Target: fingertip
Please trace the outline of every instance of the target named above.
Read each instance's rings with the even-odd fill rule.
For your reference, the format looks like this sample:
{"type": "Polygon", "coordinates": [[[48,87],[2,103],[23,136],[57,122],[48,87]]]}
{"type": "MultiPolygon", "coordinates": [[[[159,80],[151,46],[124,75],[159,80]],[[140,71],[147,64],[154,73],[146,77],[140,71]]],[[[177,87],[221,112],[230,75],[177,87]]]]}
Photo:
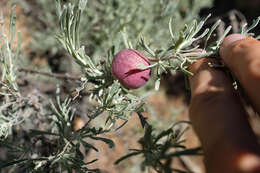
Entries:
{"type": "Polygon", "coordinates": [[[236,41],[241,40],[245,38],[246,38],[246,36],[239,34],[235,33],[237,34],[231,34],[227,36],[224,40],[222,44],[222,47],[225,47],[230,45],[236,41]]]}
{"type": "Polygon", "coordinates": [[[233,34],[227,37],[226,37],[221,47],[219,52],[223,61],[230,71],[236,78],[238,80],[249,99],[256,112],[260,113],[260,97],[259,93],[260,79],[260,74],[259,70],[260,66],[260,41],[252,37],[246,37],[242,35],[238,34],[233,34]]]}
{"type": "Polygon", "coordinates": [[[237,165],[238,169],[242,172],[249,173],[259,173],[260,171],[260,159],[259,155],[258,155],[255,153],[251,154],[253,153],[245,153],[240,156],[239,157],[237,161],[237,165]]]}
{"type": "Polygon", "coordinates": [[[227,53],[227,49],[229,46],[237,41],[242,40],[246,38],[246,36],[239,34],[231,34],[226,37],[221,45],[219,52],[220,56],[223,58],[225,58],[227,53]]]}

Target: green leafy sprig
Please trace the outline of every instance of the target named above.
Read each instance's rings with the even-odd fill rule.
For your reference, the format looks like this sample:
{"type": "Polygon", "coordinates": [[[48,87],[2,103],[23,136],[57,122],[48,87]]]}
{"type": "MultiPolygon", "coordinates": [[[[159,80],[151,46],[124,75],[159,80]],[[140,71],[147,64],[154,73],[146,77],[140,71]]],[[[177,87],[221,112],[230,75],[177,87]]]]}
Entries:
{"type": "Polygon", "coordinates": [[[0,94],[3,95],[8,95],[8,92],[11,92],[11,95],[16,95],[19,97],[20,95],[18,87],[16,80],[17,79],[16,68],[17,68],[15,63],[17,60],[20,51],[21,41],[21,34],[22,33],[18,32],[17,37],[17,45],[14,45],[14,41],[16,34],[16,17],[14,13],[15,6],[13,6],[11,12],[10,22],[9,27],[9,32],[10,30],[9,36],[6,36],[4,32],[4,25],[3,23],[0,29],[1,48],[0,57],[2,68],[2,75],[0,87],[3,89],[8,91],[6,93],[2,92],[0,94]]]}
{"type": "Polygon", "coordinates": [[[201,148],[196,148],[188,149],[182,144],[186,141],[182,137],[186,130],[180,130],[180,127],[176,128],[178,125],[183,124],[190,123],[185,121],[181,121],[176,123],[166,130],[164,130],[157,134],[153,131],[156,131],[147,123],[145,127],[145,132],[144,136],[139,139],[139,142],[141,146],[141,149],[130,149],[130,153],[118,159],[114,164],[118,164],[123,161],[133,156],[142,155],[144,159],[141,164],[143,172],[147,167],[152,167],[155,171],[160,172],[185,172],[172,167],[172,162],[174,157],[189,155],[202,155],[201,148]]]}
{"type": "Polygon", "coordinates": [[[179,34],[175,34],[172,27],[172,18],[169,22],[169,30],[172,42],[172,44],[166,49],[162,48],[154,50],[148,46],[143,37],[140,38],[140,44],[146,52],[147,52],[152,56],[148,59],[151,61],[151,65],[146,67],[140,67],[141,69],[152,68],[154,69],[156,76],[155,89],[158,90],[159,88],[161,75],[169,70],[173,73],[179,70],[183,72],[188,75],[192,75],[192,73],[187,70],[188,66],[187,65],[188,63],[192,63],[200,58],[205,57],[209,57],[218,54],[218,50],[223,40],[228,33],[231,29],[231,26],[228,27],[220,38],[216,41],[210,45],[208,45],[208,41],[212,36],[212,35],[220,23],[220,20],[216,21],[214,25],[210,28],[203,29],[205,23],[210,16],[209,14],[206,18],[199,22],[197,20],[193,20],[189,25],[185,25],[183,29],[179,34]],[[205,43],[203,48],[199,48],[201,47],[197,44],[203,40],[203,38],[205,43]]]}
{"type": "MultiPolygon", "coordinates": [[[[205,23],[211,15],[208,15],[206,18],[199,22],[196,19],[188,25],[186,25],[181,32],[177,34],[173,32],[172,23],[172,18],[169,22],[169,30],[172,41],[172,45],[166,49],[162,48],[156,49],[154,50],[150,47],[148,45],[143,37],[140,37],[139,43],[142,47],[151,57],[147,59],[151,60],[151,65],[147,66],[140,65],[139,68],[143,70],[150,68],[154,69],[156,77],[155,88],[157,91],[160,85],[161,75],[168,72],[169,70],[173,73],[179,70],[183,72],[187,75],[194,75],[188,71],[188,64],[194,63],[199,59],[205,57],[219,57],[218,52],[220,48],[221,44],[230,31],[232,27],[228,26],[223,33],[218,39],[210,44],[207,44],[213,35],[214,32],[220,24],[222,20],[218,20],[209,28],[203,29],[205,23]],[[204,47],[200,47],[198,44],[204,41],[204,47]]],[[[260,16],[257,19],[253,21],[252,25],[247,28],[247,24],[244,25],[241,30],[241,34],[247,36],[254,36],[254,33],[250,33],[258,24],[260,20],[260,16]]],[[[259,36],[255,38],[259,40],[259,36]]]]}
{"type": "MultiPolygon", "coordinates": [[[[24,119],[23,113],[28,113],[30,112],[23,111],[22,108],[28,100],[21,97],[17,83],[16,78],[17,80],[17,76],[16,69],[17,71],[17,66],[16,62],[20,51],[21,38],[21,34],[22,33],[18,32],[17,37],[17,45],[15,45],[16,27],[16,17],[14,13],[15,6],[13,6],[11,12],[9,24],[9,32],[10,30],[8,37],[4,32],[4,23],[1,24],[0,29],[0,46],[1,50],[0,52],[0,56],[2,75],[0,82],[0,97],[6,97],[0,104],[0,138],[5,139],[11,132],[12,127],[21,123],[24,119]]],[[[1,14],[0,21],[4,20],[3,19],[1,14]]]]}
{"type": "Polygon", "coordinates": [[[85,70],[85,78],[82,79],[83,82],[88,80],[90,88],[91,86],[90,93],[91,93],[90,98],[97,101],[99,104],[96,109],[90,112],[89,118],[93,119],[98,116],[104,112],[108,112],[108,117],[106,122],[109,123],[108,127],[111,128],[115,124],[117,119],[123,119],[126,123],[128,119],[127,115],[142,109],[140,108],[143,106],[142,102],[139,98],[128,92],[125,88],[121,86],[119,82],[113,78],[111,71],[111,65],[112,61],[115,51],[113,47],[108,51],[106,61],[95,64],[92,58],[87,55],[84,48],[80,46],[80,42],[78,37],[81,17],[83,10],[87,4],[87,0],[80,0],[73,5],[69,3],[62,8],[59,0],[57,0],[57,7],[59,16],[60,26],[61,33],[56,37],[59,41],[80,66],[85,70]]]}

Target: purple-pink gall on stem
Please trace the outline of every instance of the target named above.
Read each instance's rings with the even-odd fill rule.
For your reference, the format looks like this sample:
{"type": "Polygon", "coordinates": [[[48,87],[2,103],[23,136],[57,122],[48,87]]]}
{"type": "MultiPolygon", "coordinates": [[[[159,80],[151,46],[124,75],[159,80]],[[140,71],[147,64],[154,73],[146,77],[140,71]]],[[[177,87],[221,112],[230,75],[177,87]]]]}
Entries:
{"type": "Polygon", "coordinates": [[[136,50],[130,49],[125,49],[120,51],[119,51],[115,56],[112,63],[112,73],[116,79],[120,80],[119,81],[124,87],[132,89],[136,89],[142,86],[149,80],[151,72],[150,68],[143,70],[139,68],[138,68],[140,64],[142,64],[146,66],[150,65],[150,63],[148,59],[141,53],[136,50]]]}

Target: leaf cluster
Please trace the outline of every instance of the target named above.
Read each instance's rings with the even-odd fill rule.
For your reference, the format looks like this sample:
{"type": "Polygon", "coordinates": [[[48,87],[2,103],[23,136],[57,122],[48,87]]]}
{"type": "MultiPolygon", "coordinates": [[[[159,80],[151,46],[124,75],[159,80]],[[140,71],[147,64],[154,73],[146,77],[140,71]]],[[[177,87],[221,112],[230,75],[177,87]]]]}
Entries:
{"type": "Polygon", "coordinates": [[[201,149],[197,148],[187,149],[184,144],[185,140],[183,140],[183,135],[187,129],[181,130],[176,127],[182,123],[189,123],[185,121],[180,121],[180,122],[173,124],[169,129],[161,131],[162,132],[156,134],[155,130],[148,124],[146,123],[144,136],[139,139],[139,144],[141,145],[141,149],[130,149],[130,153],[122,157],[115,162],[115,164],[119,164],[120,162],[133,156],[142,155],[144,159],[141,164],[143,172],[146,168],[152,167],[155,171],[163,173],[174,172],[185,172],[172,167],[173,159],[177,157],[191,155],[201,155],[201,149]]]}

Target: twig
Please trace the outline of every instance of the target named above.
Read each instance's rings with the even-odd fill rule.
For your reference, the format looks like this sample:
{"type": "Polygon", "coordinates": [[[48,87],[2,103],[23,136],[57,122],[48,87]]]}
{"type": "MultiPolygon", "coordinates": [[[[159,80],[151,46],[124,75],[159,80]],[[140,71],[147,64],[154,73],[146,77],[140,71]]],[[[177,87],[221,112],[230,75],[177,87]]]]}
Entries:
{"type": "Polygon", "coordinates": [[[70,145],[70,142],[68,141],[61,152],[56,156],[56,158],[61,157],[63,154],[64,156],[64,154],[67,150],[70,145]]]}
{"type": "Polygon", "coordinates": [[[82,78],[79,76],[73,76],[66,73],[67,74],[61,74],[53,73],[45,72],[37,70],[26,68],[22,68],[18,69],[19,72],[34,73],[35,73],[47,76],[49,77],[53,77],[58,79],[73,80],[79,80],[82,78]]]}
{"type": "MultiPolygon", "coordinates": [[[[4,86],[6,90],[7,89],[10,93],[11,94],[15,96],[18,96],[19,98],[20,94],[18,92],[11,88],[6,84],[4,82],[0,81],[0,89],[2,84],[3,88],[4,86]]],[[[3,95],[1,91],[0,90],[0,95],[3,95]]],[[[5,94],[6,94],[6,93],[5,92],[5,94]]]]}

